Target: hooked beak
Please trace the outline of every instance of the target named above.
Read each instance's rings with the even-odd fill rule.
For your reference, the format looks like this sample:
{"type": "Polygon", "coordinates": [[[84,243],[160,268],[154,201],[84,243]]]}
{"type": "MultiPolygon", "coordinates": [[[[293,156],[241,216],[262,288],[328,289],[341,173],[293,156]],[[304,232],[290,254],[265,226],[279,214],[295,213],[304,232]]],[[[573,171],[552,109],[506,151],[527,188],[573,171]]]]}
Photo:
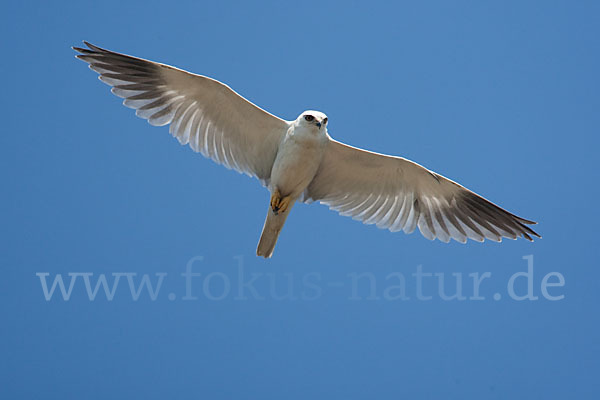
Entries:
{"type": "Polygon", "coordinates": [[[317,122],[316,125],[319,127],[317,128],[321,128],[322,125],[321,122],[317,122]]]}

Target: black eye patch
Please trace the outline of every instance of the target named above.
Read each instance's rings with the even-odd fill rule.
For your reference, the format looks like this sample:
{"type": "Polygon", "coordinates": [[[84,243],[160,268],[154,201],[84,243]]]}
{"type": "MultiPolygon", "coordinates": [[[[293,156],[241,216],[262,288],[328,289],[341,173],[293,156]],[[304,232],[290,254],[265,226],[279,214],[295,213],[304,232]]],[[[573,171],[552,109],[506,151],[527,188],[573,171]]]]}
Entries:
{"type": "Polygon", "coordinates": [[[309,122],[314,120],[314,116],[310,115],[305,115],[304,118],[306,121],[310,121],[309,122]]]}

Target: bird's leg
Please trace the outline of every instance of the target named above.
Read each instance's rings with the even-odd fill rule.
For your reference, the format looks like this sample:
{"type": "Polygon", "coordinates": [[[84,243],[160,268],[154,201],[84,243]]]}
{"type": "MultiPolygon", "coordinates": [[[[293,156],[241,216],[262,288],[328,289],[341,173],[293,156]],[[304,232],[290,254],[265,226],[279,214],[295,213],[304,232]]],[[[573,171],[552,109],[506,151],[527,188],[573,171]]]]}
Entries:
{"type": "Polygon", "coordinates": [[[288,208],[290,204],[291,200],[291,196],[282,197],[278,189],[275,188],[271,196],[270,205],[275,215],[281,212],[281,213],[285,212],[288,208]]]}

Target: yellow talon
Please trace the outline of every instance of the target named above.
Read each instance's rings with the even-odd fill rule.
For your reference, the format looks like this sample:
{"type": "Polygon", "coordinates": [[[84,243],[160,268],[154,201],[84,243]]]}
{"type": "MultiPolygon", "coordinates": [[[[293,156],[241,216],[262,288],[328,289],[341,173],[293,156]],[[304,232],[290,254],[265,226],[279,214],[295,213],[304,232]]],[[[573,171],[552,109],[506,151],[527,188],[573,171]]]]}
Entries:
{"type": "Polygon", "coordinates": [[[279,205],[281,201],[281,197],[279,192],[278,189],[275,189],[272,194],[271,196],[270,205],[274,213],[278,213],[277,212],[279,208],[279,205]]]}
{"type": "Polygon", "coordinates": [[[287,210],[291,201],[291,197],[289,196],[285,197],[281,197],[281,195],[278,189],[275,189],[272,194],[271,197],[270,205],[273,211],[276,216],[279,212],[283,213],[287,210]]]}
{"type": "Polygon", "coordinates": [[[282,198],[279,205],[279,212],[284,213],[288,208],[290,204],[291,198],[292,197],[288,196],[283,198],[282,198]]]}

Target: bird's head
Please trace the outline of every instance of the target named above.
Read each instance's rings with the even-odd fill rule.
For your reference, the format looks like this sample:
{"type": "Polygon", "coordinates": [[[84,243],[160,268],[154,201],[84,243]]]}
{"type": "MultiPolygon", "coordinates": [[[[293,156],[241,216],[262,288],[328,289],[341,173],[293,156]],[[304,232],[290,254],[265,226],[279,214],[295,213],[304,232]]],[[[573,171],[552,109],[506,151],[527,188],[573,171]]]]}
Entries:
{"type": "Polygon", "coordinates": [[[304,112],[298,117],[296,121],[299,126],[312,130],[325,131],[327,124],[328,120],[327,116],[323,113],[318,111],[309,110],[304,112]]]}

